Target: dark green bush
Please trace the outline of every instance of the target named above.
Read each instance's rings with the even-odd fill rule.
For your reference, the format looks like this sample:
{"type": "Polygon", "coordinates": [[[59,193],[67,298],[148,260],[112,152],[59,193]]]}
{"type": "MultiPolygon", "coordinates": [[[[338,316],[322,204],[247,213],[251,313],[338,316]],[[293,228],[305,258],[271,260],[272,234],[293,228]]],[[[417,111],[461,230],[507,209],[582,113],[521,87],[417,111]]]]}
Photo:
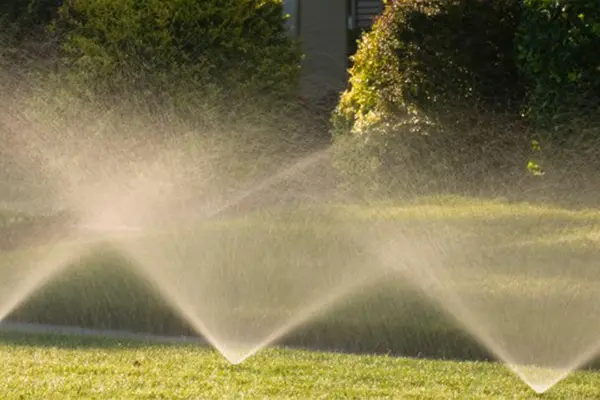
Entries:
{"type": "Polygon", "coordinates": [[[55,27],[62,38],[64,59],[69,74],[80,86],[103,95],[114,93],[121,95],[133,91],[138,95],[145,93],[154,99],[158,95],[187,91],[195,94],[210,93],[269,95],[286,95],[295,88],[299,67],[299,53],[297,47],[286,35],[281,0],[146,0],[66,0],[60,10],[60,15],[55,27]]]}
{"type": "Polygon", "coordinates": [[[536,156],[531,163],[536,171],[545,171],[544,180],[559,180],[567,174],[569,178],[561,180],[579,188],[578,193],[585,187],[592,185],[599,167],[600,131],[600,41],[600,3],[596,0],[569,1],[563,0],[526,0],[523,4],[523,15],[517,37],[519,67],[528,87],[527,101],[524,106],[524,113],[536,127],[536,156]]]}
{"type": "Polygon", "coordinates": [[[455,176],[472,187],[478,181],[487,179],[486,166],[497,169],[523,166],[517,154],[512,153],[508,161],[499,149],[519,149],[522,129],[514,122],[523,94],[514,57],[514,35],[520,19],[519,0],[485,2],[474,0],[391,1],[371,32],[362,37],[350,74],[350,87],[343,95],[333,117],[334,133],[340,145],[338,165],[352,177],[362,177],[387,189],[415,190],[450,185],[448,177],[455,176]]]}
{"type": "Polygon", "coordinates": [[[555,0],[525,0],[524,11],[518,37],[518,52],[520,68],[529,85],[529,113],[541,126],[556,125],[561,119],[565,122],[564,116],[574,111],[578,114],[596,112],[600,103],[600,54],[598,50],[600,46],[600,3],[596,0],[571,1],[555,0]]]}
{"type": "Polygon", "coordinates": [[[53,19],[61,3],[61,0],[4,0],[0,5],[0,27],[7,29],[8,27],[12,28],[14,33],[21,35],[28,34],[30,30],[45,26],[48,23],[53,19]]]}
{"type": "Polygon", "coordinates": [[[60,0],[5,0],[0,3],[0,70],[10,70],[14,73],[17,69],[19,73],[32,66],[33,62],[48,59],[53,50],[51,39],[46,29],[47,24],[56,16],[60,5],[60,0]]]}

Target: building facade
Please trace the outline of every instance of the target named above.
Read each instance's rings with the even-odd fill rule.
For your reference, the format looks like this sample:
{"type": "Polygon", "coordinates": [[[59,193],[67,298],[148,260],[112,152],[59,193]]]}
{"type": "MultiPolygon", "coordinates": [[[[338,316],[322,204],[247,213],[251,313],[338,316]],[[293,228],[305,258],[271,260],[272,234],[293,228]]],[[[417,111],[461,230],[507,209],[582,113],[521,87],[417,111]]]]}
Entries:
{"type": "Polygon", "coordinates": [[[356,50],[355,43],[361,32],[370,28],[376,16],[382,12],[384,5],[384,0],[284,0],[284,11],[289,15],[288,24],[289,31],[292,36],[299,38],[305,56],[302,65],[302,94],[305,98],[316,101],[344,90],[347,80],[347,72],[349,64],[349,57],[356,50]]]}

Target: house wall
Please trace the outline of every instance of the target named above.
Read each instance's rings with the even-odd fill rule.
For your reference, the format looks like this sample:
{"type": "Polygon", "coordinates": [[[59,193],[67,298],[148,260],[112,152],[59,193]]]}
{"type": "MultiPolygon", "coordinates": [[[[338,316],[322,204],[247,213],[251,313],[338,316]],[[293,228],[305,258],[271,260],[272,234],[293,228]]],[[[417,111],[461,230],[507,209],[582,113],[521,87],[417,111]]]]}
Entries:
{"type": "Polygon", "coordinates": [[[298,9],[299,13],[299,34],[305,56],[302,65],[302,95],[312,101],[318,101],[332,94],[336,94],[344,90],[347,80],[347,49],[348,19],[347,0],[300,0],[298,9]]]}
{"type": "Polygon", "coordinates": [[[381,14],[384,8],[383,0],[352,0],[354,8],[353,12],[355,21],[354,25],[359,29],[364,30],[371,28],[375,17],[381,14]]]}

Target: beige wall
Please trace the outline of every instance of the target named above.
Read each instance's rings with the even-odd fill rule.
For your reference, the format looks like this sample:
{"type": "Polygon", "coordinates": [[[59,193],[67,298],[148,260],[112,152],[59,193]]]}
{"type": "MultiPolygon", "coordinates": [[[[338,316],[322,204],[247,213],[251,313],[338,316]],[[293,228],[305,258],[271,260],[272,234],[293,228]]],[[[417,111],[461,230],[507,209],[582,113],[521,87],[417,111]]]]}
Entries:
{"type": "Polygon", "coordinates": [[[312,100],[317,100],[333,92],[339,92],[344,90],[347,78],[347,56],[346,52],[347,42],[347,21],[346,0],[299,0],[300,28],[299,32],[305,57],[302,67],[302,94],[312,100]]]}

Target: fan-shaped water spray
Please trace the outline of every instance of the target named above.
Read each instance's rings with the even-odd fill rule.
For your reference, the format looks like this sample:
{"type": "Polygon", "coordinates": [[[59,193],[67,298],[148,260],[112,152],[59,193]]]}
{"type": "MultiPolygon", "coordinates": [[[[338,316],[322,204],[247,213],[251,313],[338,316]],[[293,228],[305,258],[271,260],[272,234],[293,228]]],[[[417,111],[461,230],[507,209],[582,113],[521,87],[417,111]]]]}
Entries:
{"type": "Polygon", "coordinates": [[[18,226],[8,226],[2,227],[2,250],[0,254],[0,320],[4,319],[7,315],[33,292],[59,272],[82,253],[83,247],[76,237],[72,236],[68,226],[56,227],[50,227],[49,231],[42,232],[28,224],[20,224],[24,226],[14,223],[18,226]]]}
{"type": "MultiPolygon", "coordinates": [[[[72,216],[72,232],[88,246],[95,242],[109,241],[119,248],[183,315],[192,325],[232,362],[237,363],[317,314],[339,299],[378,277],[378,272],[368,268],[368,259],[352,235],[357,229],[346,221],[335,219],[335,215],[308,208],[290,212],[276,211],[283,189],[276,188],[290,179],[297,179],[309,169],[322,168],[329,151],[319,151],[281,168],[273,174],[252,185],[237,184],[245,189],[226,195],[220,194],[214,180],[198,167],[197,154],[187,155],[181,150],[187,149],[184,136],[170,141],[127,144],[112,132],[101,134],[97,127],[107,124],[93,112],[92,117],[84,127],[95,132],[90,136],[70,134],[71,126],[45,127],[34,121],[20,121],[21,128],[30,127],[29,140],[20,140],[24,152],[37,154],[41,173],[48,185],[60,188],[62,203],[72,216]],[[250,198],[257,196],[272,207],[260,207],[243,217],[210,221],[211,217],[217,216],[250,198]],[[221,201],[215,202],[205,192],[215,195],[221,201]]],[[[47,278],[38,275],[40,282],[47,278]]]]}
{"type": "Polygon", "coordinates": [[[304,198],[301,193],[289,194],[288,180],[301,180],[311,196],[311,174],[326,167],[330,150],[316,151],[289,164],[270,165],[252,176],[219,170],[229,162],[250,166],[252,159],[236,159],[245,151],[231,151],[220,161],[221,149],[199,138],[179,133],[156,135],[147,132],[163,129],[152,122],[120,119],[104,110],[83,110],[79,121],[49,121],[44,115],[10,111],[0,116],[3,139],[11,138],[11,163],[19,165],[20,175],[38,183],[0,200],[22,212],[42,209],[38,206],[48,202],[50,210],[60,209],[65,212],[45,232],[23,230],[19,238],[2,247],[0,255],[0,319],[97,242],[111,242],[157,287],[165,298],[232,363],[240,362],[321,313],[337,301],[384,277],[391,270],[430,296],[480,342],[537,392],[545,391],[598,353],[600,324],[589,316],[600,312],[600,274],[595,267],[600,219],[595,212],[574,212],[556,208],[510,206],[499,202],[490,213],[473,203],[448,205],[405,206],[396,215],[372,213],[371,217],[324,206],[322,200],[300,206],[282,197],[304,198]]]}
{"type": "Polygon", "coordinates": [[[479,215],[475,208],[470,213],[473,218],[468,222],[448,216],[433,223],[426,220],[402,229],[396,228],[388,229],[381,240],[391,240],[389,247],[381,253],[383,262],[420,287],[479,341],[505,363],[525,382],[538,393],[544,392],[597,354],[600,325],[592,316],[600,312],[599,290],[600,276],[594,262],[593,242],[583,237],[575,237],[568,243],[562,243],[558,240],[548,241],[549,237],[564,238],[567,230],[581,232],[582,222],[592,233],[600,229],[600,225],[580,215],[559,209],[549,210],[540,209],[538,217],[531,219],[521,213],[522,209],[505,205],[494,215],[479,215]],[[532,240],[531,232],[537,234],[532,240]],[[420,245],[415,246],[416,237],[420,245]]]}
{"type": "Polygon", "coordinates": [[[204,224],[190,228],[174,230],[164,237],[150,237],[122,244],[123,248],[156,282],[163,292],[230,361],[238,363],[262,347],[271,342],[350,292],[380,276],[377,272],[367,267],[369,260],[348,234],[349,227],[324,216],[305,212],[301,216],[293,216],[284,220],[273,216],[256,215],[245,221],[225,221],[218,224],[204,224]]]}

